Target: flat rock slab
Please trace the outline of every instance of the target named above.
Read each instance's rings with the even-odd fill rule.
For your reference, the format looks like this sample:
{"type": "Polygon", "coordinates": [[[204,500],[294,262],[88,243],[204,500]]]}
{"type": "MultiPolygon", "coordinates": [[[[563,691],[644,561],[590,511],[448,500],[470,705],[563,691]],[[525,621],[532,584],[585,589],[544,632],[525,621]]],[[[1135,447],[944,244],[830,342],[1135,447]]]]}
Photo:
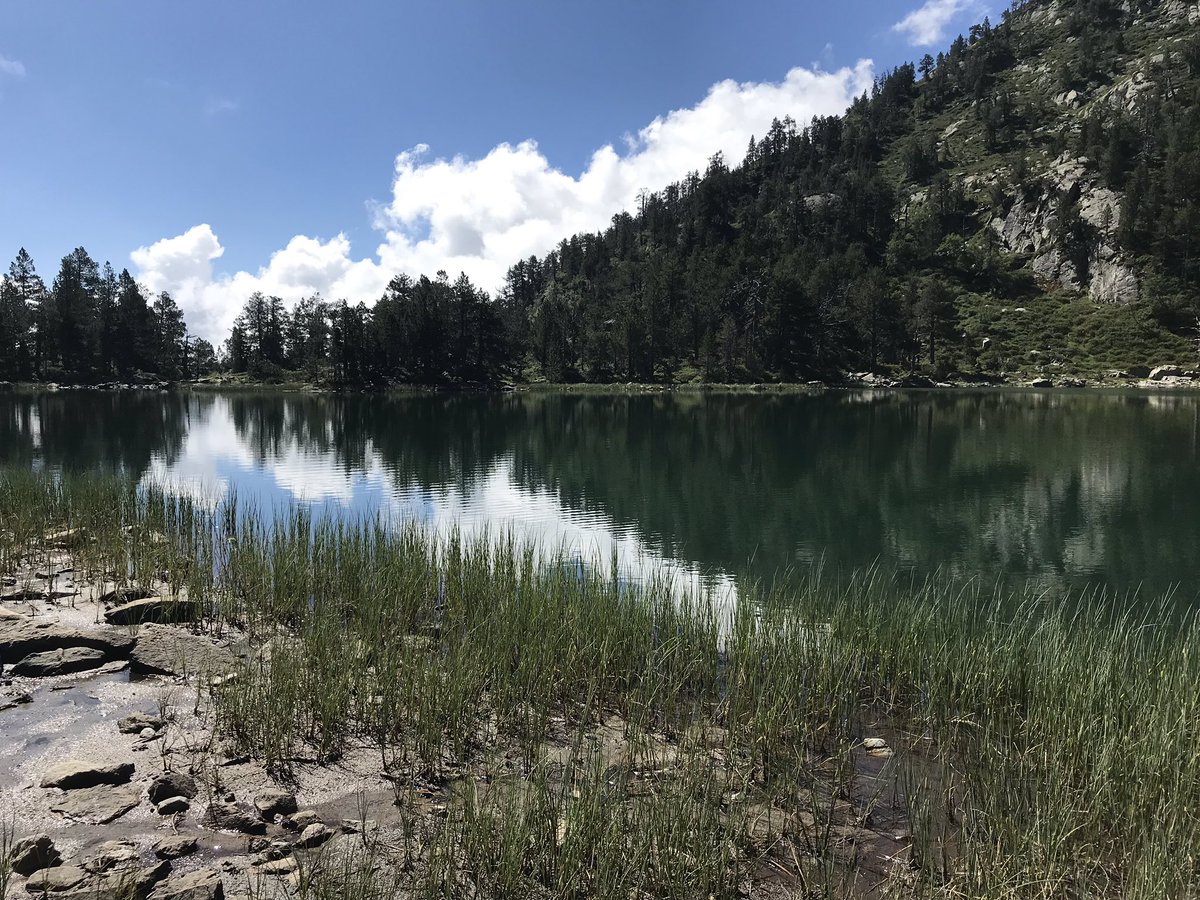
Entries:
{"type": "Polygon", "coordinates": [[[41,783],[42,788],[60,788],[66,790],[85,788],[101,785],[118,785],[127,783],[131,778],[135,768],[132,762],[108,763],[100,763],[82,760],[67,760],[53,766],[44,773],[41,783]]]}
{"type": "Polygon", "coordinates": [[[194,837],[180,835],[162,838],[153,847],[154,854],[161,859],[174,859],[184,857],[196,853],[199,847],[198,840],[194,837]]]}
{"type": "Polygon", "coordinates": [[[140,789],[130,786],[113,786],[102,785],[70,791],[50,802],[51,810],[72,818],[97,824],[106,824],[117,819],[140,804],[142,797],[140,789]]]}
{"type": "Polygon", "coordinates": [[[0,618],[0,663],[9,664],[35,653],[82,647],[103,651],[109,658],[125,658],[132,650],[136,641],[130,634],[118,629],[82,629],[60,626],[52,622],[25,617],[20,619],[0,618]]]}
{"type": "Polygon", "coordinates": [[[26,883],[25,888],[30,894],[52,893],[59,894],[69,891],[83,884],[89,875],[88,871],[75,866],[56,866],[40,870],[32,874],[26,883]]]}
{"type": "Polygon", "coordinates": [[[199,604],[187,598],[175,598],[154,596],[134,600],[116,607],[105,613],[105,620],[112,625],[134,625],[146,623],[168,624],[194,622],[201,618],[202,611],[199,604]]]}
{"type": "Polygon", "coordinates": [[[74,890],[70,896],[72,900],[138,900],[148,896],[153,888],[160,883],[170,874],[171,864],[164,859],[144,868],[137,865],[111,870],[93,878],[74,890]]]}
{"type": "Polygon", "coordinates": [[[97,668],[105,664],[109,657],[104,651],[86,647],[72,647],[30,654],[16,663],[11,671],[13,675],[25,677],[45,677],[72,674],[97,668]]]}
{"type": "Polygon", "coordinates": [[[174,627],[147,623],[139,628],[136,645],[130,656],[132,671],[141,674],[192,675],[219,675],[231,670],[236,658],[228,649],[215,645],[210,639],[174,627]]]}
{"type": "Polygon", "coordinates": [[[0,693],[0,712],[20,706],[29,704],[33,702],[33,698],[29,693],[21,691],[8,691],[0,693]]]}
{"type": "Polygon", "coordinates": [[[136,842],[125,840],[103,842],[92,851],[81,865],[90,872],[97,873],[106,872],[115,869],[126,869],[137,865],[141,857],[136,842]]]}
{"type": "Polygon", "coordinates": [[[149,900],[223,900],[224,896],[223,882],[220,872],[212,869],[203,869],[170,878],[159,884],[149,896],[149,900]]]}

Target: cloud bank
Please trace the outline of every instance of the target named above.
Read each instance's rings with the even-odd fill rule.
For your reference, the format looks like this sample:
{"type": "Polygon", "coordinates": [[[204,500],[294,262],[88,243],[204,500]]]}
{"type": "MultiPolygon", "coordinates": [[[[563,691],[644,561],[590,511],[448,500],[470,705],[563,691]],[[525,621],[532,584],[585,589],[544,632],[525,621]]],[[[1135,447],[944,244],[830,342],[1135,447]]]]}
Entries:
{"type": "Polygon", "coordinates": [[[595,152],[580,175],[567,174],[551,165],[534,140],[498,145],[480,159],[430,157],[429,147],[421,144],[396,156],[390,201],[375,208],[373,226],[384,236],[373,257],[354,259],[344,233],[327,240],[296,235],[257,272],[217,273],[213,265],[225,252],[210,224],[198,224],[184,233],[135,250],[131,255],[139,279],[152,291],[171,290],[184,311],[193,332],[214,342],[222,341],[247,296],[257,289],[292,302],[315,292],[329,299],[374,302],[394,274],[466,273],[479,285],[492,291],[501,285],[507,267],[522,257],[543,254],[573,232],[602,230],[616,212],[632,208],[641,189],[657,190],[695,170],[703,170],[712,154],[721,152],[730,166],[742,161],[750,135],[764,133],[774,117],[790,116],[802,124],[816,115],[839,114],[873,82],[873,64],[866,60],[834,72],[793,68],[781,82],[756,83],[720,82],[695,106],[663,115],[626,139],[620,149],[608,144],[595,152]]]}
{"type": "Polygon", "coordinates": [[[980,11],[981,7],[978,0],[926,0],[923,6],[911,12],[903,19],[893,26],[893,30],[905,35],[913,47],[927,47],[943,43],[947,35],[947,26],[956,18],[969,12],[974,13],[980,11]]]}

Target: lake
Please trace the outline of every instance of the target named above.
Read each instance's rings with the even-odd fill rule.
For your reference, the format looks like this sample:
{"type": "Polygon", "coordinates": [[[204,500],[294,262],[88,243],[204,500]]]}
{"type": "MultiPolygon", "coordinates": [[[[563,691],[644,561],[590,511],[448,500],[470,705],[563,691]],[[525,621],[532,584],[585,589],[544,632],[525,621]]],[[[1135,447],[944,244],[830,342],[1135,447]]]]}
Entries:
{"type": "Polygon", "coordinates": [[[236,391],[7,393],[0,396],[0,459],[9,464],[68,469],[115,469],[215,496],[231,488],[266,507],[294,500],[311,504],[316,514],[381,512],[472,532],[506,530],[591,557],[618,554],[627,566],[671,571],[716,584],[822,563],[829,570],[871,565],[1014,579],[1038,578],[1053,586],[1103,585],[1121,592],[1157,593],[1176,586],[1181,600],[1196,598],[1200,561],[1200,399],[1188,393],[986,391],[830,392],[819,395],[693,392],[664,395],[534,393],[349,396],[236,391]]]}

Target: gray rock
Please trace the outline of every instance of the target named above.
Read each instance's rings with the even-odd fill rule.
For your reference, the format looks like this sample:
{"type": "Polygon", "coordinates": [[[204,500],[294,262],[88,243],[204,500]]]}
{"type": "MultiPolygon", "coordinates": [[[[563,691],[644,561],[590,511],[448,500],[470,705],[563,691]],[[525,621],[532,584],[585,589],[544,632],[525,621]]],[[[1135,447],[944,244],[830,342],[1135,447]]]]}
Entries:
{"type": "Polygon", "coordinates": [[[82,884],[88,877],[88,872],[78,866],[57,866],[36,871],[31,875],[26,883],[25,888],[30,894],[49,893],[60,893],[68,891],[82,884]]]}
{"type": "Polygon", "coordinates": [[[93,873],[100,873],[119,868],[128,868],[134,865],[139,861],[140,855],[136,844],[130,841],[107,841],[98,846],[82,863],[82,867],[93,873]]]}
{"type": "Polygon", "coordinates": [[[72,790],[60,797],[53,799],[50,804],[51,810],[72,818],[97,824],[106,824],[117,819],[141,803],[141,791],[131,786],[114,786],[100,785],[93,787],[72,790]]]}
{"type": "Polygon", "coordinates": [[[295,795],[279,789],[272,788],[263,791],[255,797],[254,804],[260,815],[265,821],[273,821],[276,815],[285,816],[297,812],[298,808],[295,795]]]}
{"type": "Polygon", "coordinates": [[[194,778],[187,774],[176,772],[166,772],[156,777],[151,783],[148,789],[148,795],[151,802],[156,805],[169,798],[176,797],[182,797],[190,800],[196,797],[198,789],[194,778]]]}
{"type": "Polygon", "coordinates": [[[108,763],[100,763],[81,760],[67,760],[53,766],[44,773],[41,783],[42,788],[60,788],[67,790],[92,787],[98,785],[114,785],[128,783],[134,772],[134,764],[130,762],[108,763]]]}
{"type": "Polygon", "coordinates": [[[320,818],[316,812],[312,810],[303,810],[285,818],[282,823],[284,828],[291,831],[301,832],[310,825],[321,822],[320,818]]]}
{"type": "Polygon", "coordinates": [[[1158,381],[1167,378],[1181,378],[1185,376],[1185,372],[1181,367],[1168,365],[1155,367],[1149,374],[1150,380],[1158,381]]]}
{"type": "Polygon", "coordinates": [[[0,619],[0,663],[9,664],[34,653],[81,647],[91,648],[104,652],[108,658],[122,658],[129,655],[134,646],[135,640],[128,634],[116,629],[103,629],[89,630],[63,627],[51,622],[34,619],[5,619],[0,619]]]}
{"type": "Polygon", "coordinates": [[[262,874],[280,877],[290,874],[298,870],[298,862],[293,856],[287,856],[276,860],[265,861],[257,866],[257,871],[262,874]]]}
{"type": "Polygon", "coordinates": [[[14,843],[10,851],[9,860],[12,871],[19,875],[28,876],[41,869],[51,868],[61,864],[62,856],[46,833],[24,838],[14,843]]]}
{"type": "Polygon", "coordinates": [[[170,860],[190,855],[198,851],[198,840],[194,837],[179,835],[160,839],[153,847],[153,852],[158,858],[170,860]]]}
{"type": "Polygon", "coordinates": [[[132,671],[141,674],[162,674],[191,676],[201,674],[211,675],[224,673],[233,667],[235,659],[231,651],[215,645],[210,639],[170,626],[149,624],[139,627],[136,645],[130,655],[132,671]]]}
{"type": "Polygon", "coordinates": [[[190,802],[187,798],[180,796],[175,796],[166,799],[157,804],[156,809],[159,815],[165,816],[185,812],[190,808],[190,802]]]}
{"type": "Polygon", "coordinates": [[[151,900],[224,900],[224,891],[222,877],[219,871],[211,869],[203,869],[172,877],[159,884],[149,896],[151,900]]]}
{"type": "Polygon", "coordinates": [[[21,691],[7,692],[0,696],[0,712],[22,705],[32,703],[33,698],[29,693],[21,691]]]}
{"type": "Polygon", "coordinates": [[[144,900],[155,886],[170,874],[171,867],[168,861],[160,861],[146,868],[134,864],[107,872],[85,884],[81,892],[72,896],[78,896],[80,900],[144,900]]]}
{"type": "Polygon", "coordinates": [[[211,804],[205,812],[201,822],[206,826],[222,830],[261,835],[265,833],[266,825],[254,814],[241,804],[225,802],[211,804]]]}
{"type": "Polygon", "coordinates": [[[82,647],[73,647],[30,654],[16,663],[11,671],[15,675],[25,677],[43,677],[72,674],[97,668],[105,663],[107,656],[103,651],[82,647]]]}
{"type": "Polygon", "coordinates": [[[130,601],[105,612],[105,620],[112,625],[139,625],[145,623],[165,624],[194,622],[201,618],[200,605],[189,599],[151,596],[130,601]]]}
{"type": "Polygon", "coordinates": [[[1089,293],[1092,300],[1097,303],[1123,305],[1137,302],[1140,296],[1140,282],[1136,273],[1133,269],[1113,259],[1097,259],[1093,259],[1089,267],[1090,274],[1089,293]]]}
{"type": "Polygon", "coordinates": [[[118,729],[121,733],[132,734],[140,733],[143,729],[148,727],[157,730],[165,726],[165,720],[159,716],[143,713],[135,713],[118,721],[118,729]]]}
{"type": "Polygon", "coordinates": [[[296,842],[296,846],[305,849],[313,849],[327,842],[335,833],[322,823],[316,822],[305,827],[296,842]]]}

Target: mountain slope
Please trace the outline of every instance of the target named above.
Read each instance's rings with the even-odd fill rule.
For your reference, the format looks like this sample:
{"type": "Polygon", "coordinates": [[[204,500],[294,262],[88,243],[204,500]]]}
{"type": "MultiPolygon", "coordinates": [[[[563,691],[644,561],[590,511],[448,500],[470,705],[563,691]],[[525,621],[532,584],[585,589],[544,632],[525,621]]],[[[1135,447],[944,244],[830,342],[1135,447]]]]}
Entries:
{"type": "Polygon", "coordinates": [[[1200,304],[1200,3],[1056,0],[1025,3],[1006,13],[1000,25],[981,23],[944,53],[889,72],[843,116],[816,120],[804,128],[778,121],[734,171],[715,157],[706,171],[645,199],[637,216],[619,215],[604,234],[572,236],[545,258],[514,265],[500,300],[514,352],[529,355],[533,373],[554,380],[785,380],[849,369],[888,368],[1016,377],[1037,373],[1074,372],[1091,375],[1147,363],[1190,363],[1200,304]]]}

